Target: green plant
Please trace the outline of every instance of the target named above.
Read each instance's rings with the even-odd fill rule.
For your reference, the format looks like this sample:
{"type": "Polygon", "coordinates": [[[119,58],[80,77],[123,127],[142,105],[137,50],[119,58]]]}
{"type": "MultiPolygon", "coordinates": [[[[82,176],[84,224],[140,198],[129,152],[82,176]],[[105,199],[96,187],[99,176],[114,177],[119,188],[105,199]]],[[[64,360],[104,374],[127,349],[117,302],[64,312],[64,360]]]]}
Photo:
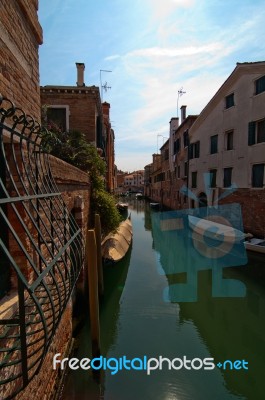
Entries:
{"type": "Polygon", "coordinates": [[[102,228],[102,233],[105,235],[111,231],[115,230],[118,226],[121,220],[120,215],[115,205],[115,198],[105,190],[105,183],[104,178],[106,171],[106,164],[99,155],[96,148],[92,144],[87,142],[84,134],[78,131],[74,131],[64,132],[55,124],[51,122],[47,126],[47,128],[43,130],[41,135],[42,139],[42,146],[43,150],[79,168],[80,169],[89,173],[91,182],[91,206],[92,216],[97,212],[100,216],[102,228]]]}

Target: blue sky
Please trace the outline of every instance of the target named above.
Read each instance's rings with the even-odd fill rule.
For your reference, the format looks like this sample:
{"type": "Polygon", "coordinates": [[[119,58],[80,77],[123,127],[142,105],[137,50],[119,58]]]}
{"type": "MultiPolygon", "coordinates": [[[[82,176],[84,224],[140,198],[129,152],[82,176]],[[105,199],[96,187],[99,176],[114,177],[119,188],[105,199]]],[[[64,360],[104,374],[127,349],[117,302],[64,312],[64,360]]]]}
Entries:
{"type": "Polygon", "coordinates": [[[187,105],[187,114],[198,115],[235,67],[237,62],[265,61],[265,0],[86,0],[39,0],[39,19],[43,29],[44,42],[39,51],[40,57],[40,85],[76,85],[76,69],[75,62],[85,62],[85,84],[100,86],[100,70],[111,70],[111,73],[101,72],[102,84],[106,83],[112,88],[103,94],[103,101],[110,102],[112,126],[115,132],[115,158],[117,168],[130,171],[141,169],[152,161],[152,155],[168,136],[170,119],[177,116],[178,89],[182,88],[186,93],[180,97],[178,106],[187,105]]]}

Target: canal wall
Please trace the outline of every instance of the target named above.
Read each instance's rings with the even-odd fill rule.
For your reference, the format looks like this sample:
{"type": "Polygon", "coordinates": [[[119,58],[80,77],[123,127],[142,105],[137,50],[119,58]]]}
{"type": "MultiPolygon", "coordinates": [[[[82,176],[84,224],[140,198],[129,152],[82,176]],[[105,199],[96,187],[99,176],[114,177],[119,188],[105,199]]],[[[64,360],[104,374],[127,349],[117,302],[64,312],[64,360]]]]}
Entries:
{"type": "MultiPolygon", "coordinates": [[[[61,378],[64,371],[58,370],[53,370],[53,358],[56,353],[61,353],[62,358],[67,357],[71,349],[71,345],[73,337],[73,319],[74,295],[73,295],[62,315],[61,319],[41,368],[39,372],[22,392],[15,397],[16,400],[40,399],[47,400],[53,399],[58,389],[61,378]]],[[[74,217],[82,232],[85,238],[89,216],[90,202],[90,184],[88,174],[65,162],[50,155],[49,157],[51,172],[57,186],[69,211],[74,217]]],[[[82,268],[77,284],[79,286],[84,284],[84,271],[82,268]]]]}

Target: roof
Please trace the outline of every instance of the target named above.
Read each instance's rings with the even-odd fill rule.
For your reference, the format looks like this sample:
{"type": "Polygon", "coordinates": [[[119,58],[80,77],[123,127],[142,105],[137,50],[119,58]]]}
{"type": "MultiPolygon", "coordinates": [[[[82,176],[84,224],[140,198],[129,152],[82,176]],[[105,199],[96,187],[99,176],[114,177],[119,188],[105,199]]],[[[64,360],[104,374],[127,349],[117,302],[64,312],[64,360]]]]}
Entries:
{"type": "Polygon", "coordinates": [[[224,82],[215,94],[203,109],[195,121],[190,129],[190,132],[199,128],[199,127],[210,113],[212,111],[213,107],[217,105],[220,99],[225,96],[228,90],[238,79],[238,78],[244,74],[250,74],[254,73],[261,74],[265,74],[265,61],[260,61],[256,62],[251,62],[237,63],[236,66],[232,72],[224,82]]]}

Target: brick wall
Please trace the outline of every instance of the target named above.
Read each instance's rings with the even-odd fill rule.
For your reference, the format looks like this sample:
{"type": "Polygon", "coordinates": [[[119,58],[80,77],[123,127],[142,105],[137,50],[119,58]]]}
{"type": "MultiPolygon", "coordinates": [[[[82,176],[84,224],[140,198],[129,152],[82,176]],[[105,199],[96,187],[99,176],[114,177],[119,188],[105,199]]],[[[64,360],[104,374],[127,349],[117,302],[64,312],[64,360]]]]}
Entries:
{"type": "Polygon", "coordinates": [[[28,114],[32,115],[36,120],[40,121],[40,101],[39,78],[39,71],[38,48],[42,41],[42,30],[39,24],[37,14],[38,4],[38,0],[1,0],[0,5],[0,13],[1,17],[0,22],[0,93],[14,102],[17,107],[21,107],[28,114]]]}
{"type": "Polygon", "coordinates": [[[72,302],[69,302],[62,316],[60,324],[56,331],[48,352],[45,358],[40,371],[32,380],[23,392],[22,392],[15,397],[16,400],[26,400],[37,399],[48,400],[53,398],[57,388],[61,372],[52,369],[53,363],[53,358],[56,353],[61,353],[61,358],[67,357],[70,349],[72,336],[72,302]]]}
{"type": "Polygon", "coordinates": [[[69,117],[69,130],[78,130],[85,134],[89,142],[96,142],[97,136],[96,137],[97,129],[97,116],[100,116],[102,122],[102,113],[101,106],[99,102],[99,91],[97,87],[52,87],[46,86],[41,88],[41,104],[46,106],[53,105],[68,105],[70,114],[69,117]]]}
{"type": "Polygon", "coordinates": [[[223,204],[238,203],[241,205],[244,231],[251,233],[255,236],[261,237],[265,237],[265,190],[263,189],[252,190],[246,189],[237,189],[235,192],[219,202],[219,204],[223,204]]]}

